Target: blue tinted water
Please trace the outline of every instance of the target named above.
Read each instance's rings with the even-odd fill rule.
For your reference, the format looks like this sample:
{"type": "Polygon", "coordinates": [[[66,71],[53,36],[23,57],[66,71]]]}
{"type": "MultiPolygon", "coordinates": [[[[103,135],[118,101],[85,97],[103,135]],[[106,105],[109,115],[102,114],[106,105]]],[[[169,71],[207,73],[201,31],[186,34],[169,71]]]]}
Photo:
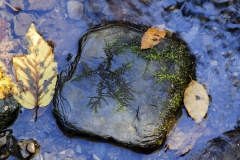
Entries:
{"type": "MultiPolygon", "coordinates": [[[[97,157],[101,159],[118,160],[132,159],[136,160],[175,159],[185,159],[202,147],[209,140],[219,135],[225,131],[233,129],[236,124],[237,117],[240,113],[240,94],[239,90],[240,74],[240,26],[239,5],[237,1],[228,1],[221,3],[217,0],[208,1],[200,0],[187,1],[179,0],[165,0],[161,1],[155,0],[98,0],[83,0],[79,1],[83,4],[83,17],[79,20],[73,20],[68,17],[67,0],[62,0],[56,1],[52,9],[45,11],[28,9],[35,1],[27,1],[11,0],[10,2],[15,5],[21,5],[24,9],[19,13],[14,13],[7,7],[0,8],[0,17],[8,22],[7,27],[10,39],[15,40],[19,39],[19,47],[15,48],[15,53],[21,51],[25,53],[26,43],[23,39],[24,36],[19,36],[18,32],[22,29],[24,35],[24,27],[28,29],[29,24],[27,22],[35,21],[38,30],[46,40],[52,40],[55,44],[55,55],[59,71],[67,67],[77,53],[78,41],[83,33],[95,26],[101,26],[107,23],[125,22],[130,24],[143,25],[143,30],[151,26],[159,24],[164,24],[169,29],[175,32],[182,39],[186,42],[191,51],[197,57],[197,81],[206,85],[207,91],[212,99],[205,121],[206,125],[203,134],[197,141],[193,149],[183,157],[176,156],[174,150],[167,150],[167,152],[161,149],[149,155],[139,154],[117,146],[101,142],[95,142],[75,137],[68,137],[59,129],[51,112],[52,104],[50,104],[44,114],[38,118],[38,122],[34,122],[32,118],[34,111],[24,109],[15,123],[10,127],[14,132],[14,136],[18,139],[25,139],[34,138],[41,144],[41,150],[39,156],[45,159],[93,159],[97,157]],[[27,23],[16,29],[19,14],[23,19],[21,23],[27,23]],[[94,13],[91,9],[94,5],[98,7],[99,11],[94,13]],[[23,17],[23,13],[29,16],[23,17]]],[[[183,113],[176,126],[181,128],[186,131],[189,126],[193,126],[194,123],[183,108],[183,113]]],[[[46,7],[50,4],[42,0],[42,2],[46,7]]],[[[12,157],[8,159],[16,159],[12,157]]]]}

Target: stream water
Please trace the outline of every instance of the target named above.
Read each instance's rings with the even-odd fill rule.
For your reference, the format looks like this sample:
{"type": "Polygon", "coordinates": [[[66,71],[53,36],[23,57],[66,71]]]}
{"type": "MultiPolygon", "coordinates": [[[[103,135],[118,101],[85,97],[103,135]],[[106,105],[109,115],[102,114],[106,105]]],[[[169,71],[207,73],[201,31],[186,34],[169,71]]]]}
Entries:
{"type": "MultiPolygon", "coordinates": [[[[196,73],[197,81],[205,85],[211,98],[209,109],[204,124],[205,129],[202,135],[196,142],[192,150],[184,156],[179,156],[175,154],[175,150],[167,150],[161,149],[149,155],[139,154],[123,148],[110,144],[102,142],[96,142],[78,137],[68,137],[59,129],[51,112],[53,106],[50,104],[43,112],[43,108],[39,111],[41,115],[35,123],[32,118],[34,114],[34,110],[29,110],[23,109],[15,123],[8,128],[13,129],[13,135],[18,139],[27,139],[34,138],[41,144],[41,150],[39,154],[35,159],[70,159],[89,160],[93,159],[120,160],[130,159],[135,160],[176,159],[187,159],[194,153],[205,145],[208,140],[218,136],[224,132],[233,129],[236,124],[237,118],[240,113],[240,93],[239,89],[240,77],[240,4],[240,0],[194,0],[190,1],[178,0],[84,0],[78,0],[76,4],[70,5],[71,1],[63,0],[53,0],[49,2],[45,0],[38,0],[38,2],[31,0],[10,0],[9,2],[15,6],[20,6],[23,10],[16,14],[0,2],[0,18],[7,20],[7,34],[11,40],[17,43],[18,47],[13,48],[12,55],[21,52],[26,53],[26,43],[24,40],[24,36],[31,22],[34,21],[38,30],[42,35],[45,40],[52,40],[56,46],[54,51],[59,71],[67,67],[74,58],[77,53],[78,47],[78,41],[83,34],[89,29],[98,26],[103,26],[108,23],[116,23],[125,22],[125,23],[143,26],[143,31],[149,27],[154,25],[163,24],[169,29],[176,33],[180,38],[186,42],[192,53],[196,56],[197,64],[196,73]],[[80,10],[74,10],[74,6],[80,8],[80,10]],[[72,13],[72,17],[68,16],[72,13]]],[[[175,127],[186,128],[193,126],[195,122],[188,116],[185,108],[175,127]]],[[[16,159],[16,157],[11,157],[8,159],[16,159]]]]}

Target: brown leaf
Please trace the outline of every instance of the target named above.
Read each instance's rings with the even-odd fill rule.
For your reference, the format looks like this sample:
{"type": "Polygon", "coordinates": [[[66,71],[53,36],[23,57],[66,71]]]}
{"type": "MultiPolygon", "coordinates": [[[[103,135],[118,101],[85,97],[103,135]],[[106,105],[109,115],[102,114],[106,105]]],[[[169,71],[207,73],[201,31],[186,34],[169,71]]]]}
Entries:
{"type": "Polygon", "coordinates": [[[162,29],[154,28],[156,27],[152,27],[148,29],[144,34],[141,41],[141,49],[147,49],[152,47],[160,43],[161,40],[165,37],[166,33],[166,31],[162,29]]]}

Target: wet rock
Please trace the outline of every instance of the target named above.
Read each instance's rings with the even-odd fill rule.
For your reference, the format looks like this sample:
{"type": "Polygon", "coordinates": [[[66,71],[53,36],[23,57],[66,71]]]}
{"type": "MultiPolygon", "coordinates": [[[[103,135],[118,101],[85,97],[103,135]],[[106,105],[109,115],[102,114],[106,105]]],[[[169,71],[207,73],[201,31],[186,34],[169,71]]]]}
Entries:
{"type": "Polygon", "coordinates": [[[3,1],[0,1],[0,8],[5,8],[6,6],[5,2],[4,4],[3,1]]]}
{"type": "Polygon", "coordinates": [[[67,149],[65,153],[67,157],[73,157],[75,154],[74,150],[71,149],[67,149]]]}
{"type": "Polygon", "coordinates": [[[69,17],[70,18],[74,20],[80,20],[83,16],[83,4],[81,2],[77,1],[68,1],[67,4],[68,15],[69,17]]]}
{"type": "Polygon", "coordinates": [[[58,4],[60,0],[50,0],[52,1],[46,0],[40,0],[34,1],[36,0],[32,1],[34,0],[28,0],[30,5],[28,9],[29,10],[45,11],[51,10],[52,9],[58,4]]]}
{"type": "Polygon", "coordinates": [[[39,149],[39,146],[35,140],[31,139],[32,140],[22,140],[18,142],[15,144],[13,145],[15,145],[14,148],[18,148],[20,149],[20,151],[16,151],[16,149],[15,150],[16,154],[18,152],[21,154],[18,154],[18,158],[19,156],[25,159],[28,159],[35,156],[32,156],[36,153],[37,149],[38,147],[39,149]]]}
{"type": "Polygon", "coordinates": [[[34,21],[34,17],[31,14],[21,13],[19,14],[15,17],[14,17],[13,21],[14,19],[14,31],[17,36],[25,36],[29,28],[30,24],[34,21]]]}
{"type": "Polygon", "coordinates": [[[194,154],[190,159],[190,160],[199,159],[210,159],[215,160],[234,159],[239,159],[240,157],[240,132],[239,127],[238,129],[229,131],[220,136],[209,141],[205,148],[200,151],[199,152],[194,154]]]}
{"type": "Polygon", "coordinates": [[[212,2],[217,3],[225,3],[231,1],[229,0],[211,0],[212,2]]]}
{"type": "Polygon", "coordinates": [[[8,147],[9,141],[9,136],[11,136],[12,132],[12,130],[3,130],[1,131],[0,132],[0,160],[3,160],[8,158],[10,154],[8,150],[8,149],[9,145],[8,147]]]}
{"type": "Polygon", "coordinates": [[[19,113],[19,109],[20,107],[18,103],[13,97],[8,97],[10,98],[6,98],[2,100],[0,100],[0,130],[6,128],[10,125],[16,120],[19,113]]]}
{"type": "Polygon", "coordinates": [[[31,142],[27,144],[27,149],[26,149],[29,153],[34,154],[36,151],[36,146],[34,142],[31,142]]]}
{"type": "MultiPolygon", "coordinates": [[[[106,27],[91,31],[83,36],[79,43],[79,52],[75,59],[68,70],[62,72],[58,84],[56,93],[54,97],[54,113],[60,126],[66,131],[78,135],[83,135],[91,137],[95,139],[102,139],[112,141],[137,151],[147,153],[151,152],[160,147],[164,142],[166,135],[172,124],[176,119],[176,114],[182,100],[184,90],[190,80],[189,75],[194,76],[194,61],[184,43],[173,37],[165,37],[163,41],[155,48],[139,52],[139,48],[142,35],[141,31],[135,28],[122,25],[110,25],[106,27]]],[[[95,156],[102,156],[102,150],[101,154],[95,156]]],[[[107,151],[105,147],[104,154],[107,151]]]]}
{"type": "Polygon", "coordinates": [[[102,7],[100,4],[96,3],[92,3],[89,7],[88,12],[90,12],[97,13],[101,11],[102,7]]]}
{"type": "Polygon", "coordinates": [[[25,6],[23,0],[10,0],[9,2],[12,6],[16,7],[20,7],[22,11],[23,10],[25,9],[24,6],[25,6]]]}
{"type": "Polygon", "coordinates": [[[6,21],[2,19],[0,19],[0,42],[1,42],[5,35],[5,34],[6,30],[5,32],[6,28],[6,21]]]}

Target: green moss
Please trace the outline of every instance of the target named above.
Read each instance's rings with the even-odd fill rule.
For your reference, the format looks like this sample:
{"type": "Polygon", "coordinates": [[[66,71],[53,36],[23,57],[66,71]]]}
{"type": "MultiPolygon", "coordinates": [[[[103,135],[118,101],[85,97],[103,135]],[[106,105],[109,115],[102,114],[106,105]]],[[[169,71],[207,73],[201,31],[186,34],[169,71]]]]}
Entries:
{"type": "Polygon", "coordinates": [[[52,110],[52,113],[58,117],[61,117],[59,118],[64,117],[60,114],[62,113],[58,110],[60,109],[57,109],[55,106],[52,110]]]}
{"type": "MultiPolygon", "coordinates": [[[[137,54],[143,58],[149,61],[156,61],[160,63],[158,64],[163,64],[159,71],[153,72],[156,82],[156,84],[161,85],[168,94],[168,101],[163,103],[168,106],[164,108],[162,112],[160,113],[159,118],[164,121],[164,119],[172,119],[160,126],[156,131],[158,134],[165,136],[170,129],[174,120],[177,110],[181,105],[183,98],[184,91],[187,85],[191,81],[190,76],[195,78],[195,60],[188,50],[186,46],[183,42],[175,40],[170,37],[166,37],[157,47],[153,47],[149,49],[145,50],[140,50],[139,46],[134,46],[130,47],[133,53],[137,54]]],[[[158,142],[158,145],[161,145],[164,141],[165,137],[161,137],[158,142]]]]}

